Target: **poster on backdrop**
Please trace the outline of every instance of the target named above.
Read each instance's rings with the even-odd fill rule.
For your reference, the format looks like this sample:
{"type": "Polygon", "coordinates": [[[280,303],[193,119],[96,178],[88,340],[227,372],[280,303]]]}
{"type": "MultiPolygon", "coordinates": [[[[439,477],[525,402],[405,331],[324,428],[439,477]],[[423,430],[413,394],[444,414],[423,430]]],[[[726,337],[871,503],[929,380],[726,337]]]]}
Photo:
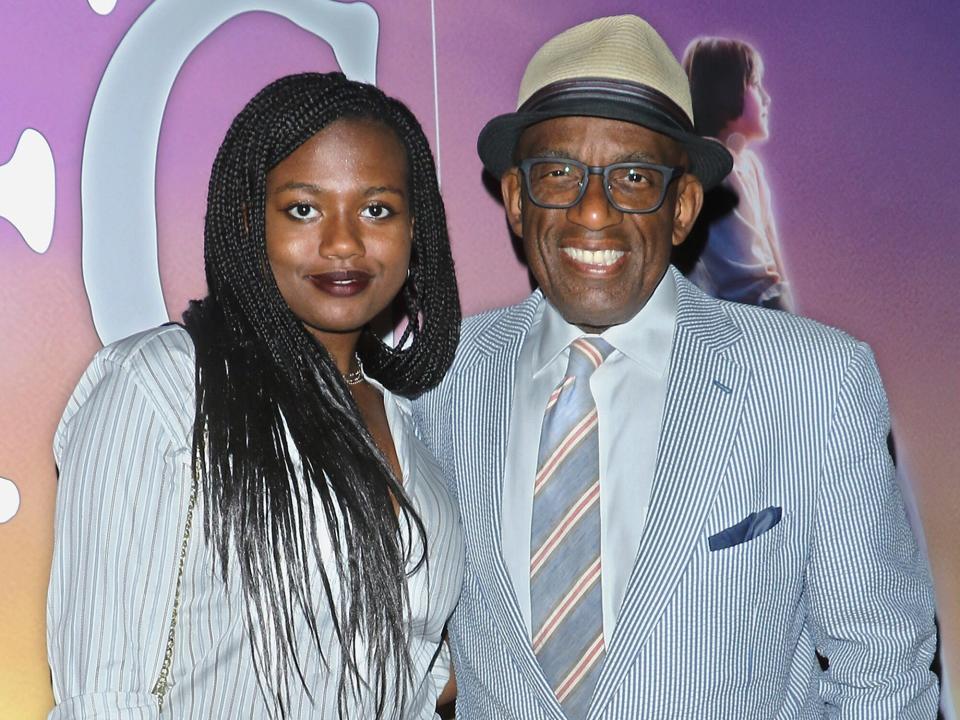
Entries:
{"type": "Polygon", "coordinates": [[[648,7],[625,1],[467,3],[305,0],[75,0],[71,3],[44,1],[4,8],[0,57],[0,327],[0,596],[1,600],[0,718],[43,718],[53,703],[45,643],[45,596],[50,565],[56,474],[51,447],[54,428],[80,374],[100,346],[180,316],[188,300],[204,295],[202,232],[209,167],[228,123],[247,99],[272,79],[292,72],[340,70],[403,99],[420,118],[437,158],[464,307],[470,313],[515,302],[530,291],[530,279],[504,221],[494,182],[484,176],[475,149],[478,131],[491,116],[514,109],[522,68],[541,42],[567,27],[600,15],[639,12],[657,28],[691,75],[696,111],[737,158],[733,174],[706,206],[707,218],[675,261],[712,295],[808,315],[868,341],[874,349],[891,401],[897,466],[934,574],[945,672],[960,675],[960,571],[953,533],[960,451],[950,432],[960,426],[960,314],[944,309],[960,271],[960,252],[950,243],[952,212],[960,200],[949,172],[960,160],[960,145],[949,132],[958,104],[960,50],[949,31],[960,19],[957,4],[939,1],[918,10],[895,2],[811,3],[795,7],[757,2],[705,6],[692,0],[648,7]]]}

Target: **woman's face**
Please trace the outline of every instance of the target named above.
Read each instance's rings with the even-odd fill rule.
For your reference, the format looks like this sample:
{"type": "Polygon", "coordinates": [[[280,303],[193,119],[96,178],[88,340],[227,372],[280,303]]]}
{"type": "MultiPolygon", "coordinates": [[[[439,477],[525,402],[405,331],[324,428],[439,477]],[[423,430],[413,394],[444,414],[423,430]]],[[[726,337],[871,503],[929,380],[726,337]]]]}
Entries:
{"type": "Polygon", "coordinates": [[[761,141],[767,139],[769,133],[768,120],[770,97],[759,79],[754,82],[748,83],[744,91],[744,106],[741,115],[728,126],[731,133],[739,133],[747,141],[761,141]]]}
{"type": "Polygon", "coordinates": [[[356,334],[391,303],[405,282],[411,253],[413,222],[410,212],[405,151],[393,130],[373,120],[338,119],[311,138],[266,174],[266,253],[283,299],[311,333],[323,344],[348,334],[356,334]]]}

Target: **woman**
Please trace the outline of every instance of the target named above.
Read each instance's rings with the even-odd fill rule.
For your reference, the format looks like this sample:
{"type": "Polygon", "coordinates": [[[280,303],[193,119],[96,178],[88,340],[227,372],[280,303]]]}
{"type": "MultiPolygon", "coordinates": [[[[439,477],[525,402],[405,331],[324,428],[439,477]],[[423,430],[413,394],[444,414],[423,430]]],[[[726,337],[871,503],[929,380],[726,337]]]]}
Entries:
{"type": "Polygon", "coordinates": [[[126,339],[99,352],[68,403],[54,441],[60,471],[55,552],[48,603],[49,654],[58,706],[50,717],[148,717],[430,718],[448,671],[448,659],[438,656],[443,626],[458,597],[463,561],[462,539],[437,466],[412,431],[405,397],[435,386],[450,364],[458,337],[460,312],[442,204],[427,139],[410,111],[375,88],[333,74],[303,74],[280,79],[262,90],[235,118],[216,157],[209,186],[205,234],[205,265],[209,295],[185,312],[183,326],[169,325],[126,339]],[[394,350],[369,329],[376,316],[391,309],[404,314],[405,329],[394,350]]]}
{"type": "MultiPolygon", "coordinates": [[[[724,186],[735,194],[735,208],[711,224],[705,246],[690,276],[705,291],[724,299],[793,311],[793,303],[780,252],[779,242],[769,189],[761,162],[749,146],[767,140],[770,97],[762,85],[763,69],[762,59],[753,47],[742,41],[723,38],[698,38],[691,43],[684,54],[683,65],[689,77],[697,132],[720,139],[733,154],[734,167],[724,186]]],[[[713,214],[707,208],[704,217],[713,214]]]]}

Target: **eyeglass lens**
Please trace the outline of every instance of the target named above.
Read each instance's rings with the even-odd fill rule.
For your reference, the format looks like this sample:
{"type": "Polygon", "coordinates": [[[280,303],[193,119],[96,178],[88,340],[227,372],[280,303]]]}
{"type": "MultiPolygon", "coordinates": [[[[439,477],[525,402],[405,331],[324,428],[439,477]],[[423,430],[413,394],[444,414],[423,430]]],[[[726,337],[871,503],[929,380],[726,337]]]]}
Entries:
{"type": "MultiPolygon", "coordinates": [[[[665,183],[664,174],[658,170],[641,166],[624,165],[610,168],[607,174],[608,183],[605,189],[608,197],[615,205],[626,210],[637,211],[649,210],[659,204],[665,183]]],[[[534,202],[559,206],[572,206],[579,198],[586,173],[585,168],[560,161],[539,161],[531,165],[529,172],[530,189],[534,202]]]]}

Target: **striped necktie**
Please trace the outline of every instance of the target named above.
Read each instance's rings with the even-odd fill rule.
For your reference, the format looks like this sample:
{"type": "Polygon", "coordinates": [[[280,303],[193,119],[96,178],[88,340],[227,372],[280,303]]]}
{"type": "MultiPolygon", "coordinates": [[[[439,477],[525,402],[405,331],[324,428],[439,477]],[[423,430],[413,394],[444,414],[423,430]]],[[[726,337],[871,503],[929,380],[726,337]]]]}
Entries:
{"type": "Polygon", "coordinates": [[[531,604],[533,648],[545,676],[570,720],[584,719],[603,664],[605,654],[600,579],[600,494],[597,410],[589,385],[590,377],[614,348],[599,337],[581,337],[570,344],[567,373],[547,401],[541,434],[534,494],[531,541],[531,604]]]}

